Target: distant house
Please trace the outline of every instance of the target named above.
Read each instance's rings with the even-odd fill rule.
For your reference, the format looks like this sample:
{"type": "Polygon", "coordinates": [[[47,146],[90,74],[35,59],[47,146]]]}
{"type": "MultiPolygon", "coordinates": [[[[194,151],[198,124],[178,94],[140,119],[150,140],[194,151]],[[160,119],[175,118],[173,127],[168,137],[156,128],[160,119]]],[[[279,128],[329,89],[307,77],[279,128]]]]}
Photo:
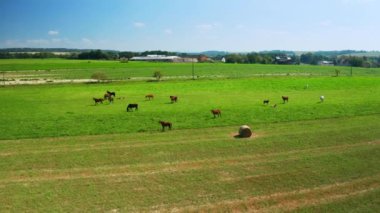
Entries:
{"type": "Polygon", "coordinates": [[[183,62],[188,63],[192,62],[197,63],[198,61],[198,59],[196,58],[186,57],[188,58],[181,58],[178,60],[174,62],[183,62]]]}
{"type": "Polygon", "coordinates": [[[206,62],[210,59],[205,55],[201,55],[198,57],[198,61],[201,62],[206,62]]]}
{"type": "Polygon", "coordinates": [[[136,56],[131,58],[130,60],[133,61],[140,61],[157,62],[197,62],[199,61],[195,58],[183,58],[178,56],[174,56],[156,55],[149,55],[145,56],[136,56]]]}
{"type": "Polygon", "coordinates": [[[278,64],[291,64],[292,62],[292,58],[288,56],[276,56],[275,59],[275,63],[278,64]]]}
{"type": "Polygon", "coordinates": [[[177,56],[173,56],[157,55],[148,55],[146,56],[136,56],[131,58],[130,60],[133,61],[142,61],[159,62],[174,62],[179,59],[181,58],[177,56]]]}

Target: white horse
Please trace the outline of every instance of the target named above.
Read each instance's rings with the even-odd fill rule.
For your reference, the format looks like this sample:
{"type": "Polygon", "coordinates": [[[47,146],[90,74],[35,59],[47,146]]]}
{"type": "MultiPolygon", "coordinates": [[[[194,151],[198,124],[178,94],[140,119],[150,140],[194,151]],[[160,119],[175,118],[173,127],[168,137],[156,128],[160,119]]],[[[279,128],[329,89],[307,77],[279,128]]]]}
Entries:
{"type": "Polygon", "coordinates": [[[324,96],[320,96],[320,101],[323,102],[324,102],[325,97],[324,96]]]}

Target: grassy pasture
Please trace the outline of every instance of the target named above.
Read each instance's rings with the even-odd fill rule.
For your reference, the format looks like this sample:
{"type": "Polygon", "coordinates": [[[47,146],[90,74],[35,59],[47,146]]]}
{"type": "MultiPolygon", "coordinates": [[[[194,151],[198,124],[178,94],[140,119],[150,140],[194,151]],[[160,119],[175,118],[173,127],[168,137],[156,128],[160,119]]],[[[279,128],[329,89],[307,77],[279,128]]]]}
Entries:
{"type": "Polygon", "coordinates": [[[19,86],[15,87],[5,87],[0,89],[0,100],[2,104],[0,129],[2,129],[1,139],[60,136],[134,132],[154,132],[160,129],[159,120],[172,121],[175,129],[202,128],[208,127],[275,122],[304,120],[374,114],[379,114],[380,98],[380,79],[363,77],[345,78],[324,77],[314,78],[306,78],[294,77],[292,78],[256,78],[225,80],[182,81],[158,82],[148,83],[144,82],[101,84],[19,86]],[[102,97],[106,90],[116,91],[117,96],[114,104],[102,104],[95,106],[92,97],[102,97]],[[127,103],[139,103],[139,112],[126,112],[127,103]],[[214,119],[211,114],[210,109],[218,108],[222,110],[222,119],[214,119]],[[169,95],[177,95],[179,99],[178,103],[170,104],[169,95]],[[157,97],[152,101],[145,101],[145,94],[153,93],[157,97]],[[282,104],[281,95],[288,95],[290,100],[288,104],[282,104]],[[262,99],[271,99],[270,106],[263,106],[262,99]],[[325,103],[319,103],[320,94],[326,97],[325,103]],[[277,108],[270,107],[277,103],[277,108]],[[308,83],[308,89],[303,88],[308,83]]]}
{"type": "MultiPolygon", "coordinates": [[[[7,79],[68,79],[89,79],[93,73],[98,72],[105,73],[109,79],[120,80],[126,80],[152,77],[154,71],[161,71],[165,78],[191,78],[192,74],[192,63],[155,63],[137,62],[121,63],[118,61],[99,61],[52,59],[11,59],[9,60],[0,60],[0,71],[5,71],[4,77],[7,79]]],[[[285,75],[328,76],[334,76],[336,68],[341,71],[340,75],[348,77],[351,73],[351,67],[335,67],[299,65],[270,65],[250,64],[196,63],[194,68],[196,76],[200,78],[239,78],[278,75],[285,75]]],[[[380,76],[380,69],[376,68],[353,68],[353,76],[380,76]]]]}
{"type": "Polygon", "coordinates": [[[379,114],[346,118],[335,118],[315,120],[256,124],[255,129],[256,139],[236,139],[232,137],[238,126],[177,130],[168,132],[136,133],[30,139],[6,140],[0,141],[0,212],[41,211],[67,212],[76,211],[126,212],[141,211],[241,211],[254,210],[266,212],[296,210],[302,212],[319,211],[350,212],[375,212],[379,210],[380,181],[380,147],[379,114]]]}
{"type": "MultiPolygon", "coordinates": [[[[225,79],[206,79],[194,81],[124,82],[99,84],[74,84],[5,86],[0,88],[0,212],[126,212],[177,211],[181,212],[204,211],[220,212],[247,211],[276,212],[292,211],[301,212],[378,212],[380,208],[380,81],[377,70],[369,75],[367,69],[358,77],[331,77],[331,71],[322,70],[325,76],[313,77],[292,76],[280,77],[256,77],[225,79]],[[242,123],[253,127],[255,137],[250,139],[237,139],[233,137],[242,123]],[[115,91],[117,95],[114,104],[105,103],[95,106],[92,97],[102,97],[106,90],[115,91]],[[158,120],[167,120],[173,122],[174,131],[161,132],[158,120]],[[127,103],[139,103],[139,112],[125,112],[127,103]],[[219,107],[222,111],[222,117],[214,119],[210,110],[219,107]],[[169,95],[178,95],[179,102],[171,105],[169,95]],[[149,102],[144,98],[147,93],[155,93],[155,99],[149,102]],[[289,103],[282,104],[281,95],[289,95],[289,103]],[[319,103],[319,95],[325,95],[325,103],[319,103]],[[262,100],[271,99],[269,106],[263,105],[262,100]]],[[[62,62],[62,67],[49,72],[60,72],[62,78],[69,77],[69,72],[79,72],[75,79],[100,69],[111,70],[109,75],[118,75],[116,71],[125,72],[125,67],[111,69],[112,62],[96,62],[67,65],[66,60],[58,60],[50,65],[35,65],[30,59],[18,63],[31,62],[32,72],[46,72],[33,70],[44,69],[62,62]]],[[[235,71],[241,77],[251,76],[249,69],[263,67],[261,71],[270,74],[275,72],[286,73],[291,66],[196,64],[203,67],[207,76],[221,71],[210,66],[220,66],[232,78],[235,71]]],[[[176,76],[184,75],[191,66],[187,64],[176,64],[118,63],[118,66],[137,66],[126,73],[136,72],[136,76],[150,75],[158,66],[167,67],[176,76]]],[[[23,67],[18,67],[13,73],[23,73],[23,67]]],[[[328,69],[309,66],[314,69],[328,69]]]]}

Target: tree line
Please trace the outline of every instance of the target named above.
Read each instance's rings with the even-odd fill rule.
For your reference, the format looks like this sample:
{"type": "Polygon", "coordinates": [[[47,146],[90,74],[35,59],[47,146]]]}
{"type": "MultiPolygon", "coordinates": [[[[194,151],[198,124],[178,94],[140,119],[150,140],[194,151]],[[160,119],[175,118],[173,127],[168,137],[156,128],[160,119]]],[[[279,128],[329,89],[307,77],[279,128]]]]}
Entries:
{"type": "MultiPolygon", "coordinates": [[[[317,65],[324,61],[326,61],[333,65],[348,66],[361,67],[380,67],[380,57],[341,55],[342,54],[347,54],[366,53],[363,51],[357,51],[346,50],[342,51],[324,51],[303,53],[300,55],[290,51],[269,51],[245,53],[237,53],[218,55],[211,57],[218,62],[224,58],[226,63],[259,64],[304,64],[317,65]]],[[[61,58],[87,60],[110,60],[129,59],[136,56],[159,55],[172,55],[184,57],[198,57],[201,55],[157,50],[140,52],[124,51],[92,50],[74,50],[69,53],[69,49],[55,49],[58,51],[63,51],[59,54],[52,52],[48,52],[46,48],[39,52],[28,52],[33,50],[37,51],[41,49],[16,49],[0,49],[0,59],[12,59],[35,58],[39,59],[50,58],[61,58]],[[27,52],[22,52],[23,50],[27,52]]]]}
{"type": "Polygon", "coordinates": [[[234,63],[257,64],[293,64],[297,65],[302,64],[316,65],[323,64],[324,61],[328,64],[342,66],[364,67],[371,68],[380,67],[380,57],[357,56],[345,55],[341,55],[331,54],[330,52],[326,52],[330,54],[317,53],[319,52],[313,53],[310,52],[299,55],[286,53],[282,53],[268,52],[261,53],[251,52],[253,53],[241,54],[229,54],[225,56],[225,63],[234,63]]]}
{"type": "Polygon", "coordinates": [[[171,55],[186,56],[186,53],[182,53],[163,51],[158,50],[154,51],[134,52],[126,51],[122,52],[114,51],[92,50],[85,51],[79,52],[67,52],[65,51],[59,54],[52,52],[48,52],[44,49],[40,52],[32,52],[33,49],[27,49],[20,48],[22,49],[8,49],[8,51],[3,51],[5,50],[0,51],[0,59],[23,59],[34,58],[38,59],[49,58],[64,58],[68,59],[99,60],[117,60],[121,58],[125,58],[129,59],[135,56],[160,55],[171,55]],[[28,52],[22,52],[23,50],[28,52]]]}

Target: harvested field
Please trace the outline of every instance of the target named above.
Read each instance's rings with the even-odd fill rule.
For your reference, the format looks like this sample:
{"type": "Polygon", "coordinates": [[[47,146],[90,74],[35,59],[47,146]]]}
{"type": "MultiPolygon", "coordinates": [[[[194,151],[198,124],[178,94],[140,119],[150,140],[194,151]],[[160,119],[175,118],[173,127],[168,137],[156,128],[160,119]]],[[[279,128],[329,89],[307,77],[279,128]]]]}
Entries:
{"type": "MultiPolygon", "coordinates": [[[[350,117],[311,121],[287,122],[257,126],[257,133],[263,136],[252,139],[235,139],[227,133],[235,130],[237,126],[182,130],[175,130],[170,132],[114,134],[108,135],[9,140],[0,141],[0,183],[1,211],[35,211],[43,209],[49,211],[175,211],[183,212],[194,211],[259,211],[266,212],[299,210],[338,204],[380,193],[380,170],[378,166],[380,151],[380,132],[371,130],[380,125],[379,115],[350,117]],[[350,132],[343,137],[333,137],[336,133],[350,132]],[[358,125],[364,121],[367,125],[358,125]]],[[[356,207],[372,205],[377,200],[367,199],[356,207]]]]}

